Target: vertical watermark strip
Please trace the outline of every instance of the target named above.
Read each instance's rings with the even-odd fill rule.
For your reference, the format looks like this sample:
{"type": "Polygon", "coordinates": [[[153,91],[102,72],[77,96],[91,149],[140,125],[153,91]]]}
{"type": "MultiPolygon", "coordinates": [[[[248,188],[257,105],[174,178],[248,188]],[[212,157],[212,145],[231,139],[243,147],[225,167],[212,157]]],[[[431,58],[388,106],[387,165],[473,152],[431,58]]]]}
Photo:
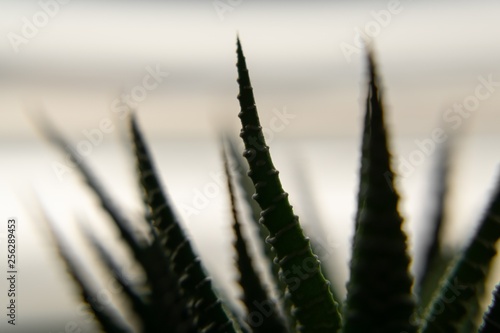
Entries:
{"type": "Polygon", "coordinates": [[[6,315],[8,324],[16,326],[17,316],[17,291],[18,270],[17,249],[18,251],[17,242],[17,230],[18,224],[16,218],[9,218],[7,221],[7,255],[6,259],[7,261],[6,278],[8,282],[7,285],[7,298],[6,315]]]}

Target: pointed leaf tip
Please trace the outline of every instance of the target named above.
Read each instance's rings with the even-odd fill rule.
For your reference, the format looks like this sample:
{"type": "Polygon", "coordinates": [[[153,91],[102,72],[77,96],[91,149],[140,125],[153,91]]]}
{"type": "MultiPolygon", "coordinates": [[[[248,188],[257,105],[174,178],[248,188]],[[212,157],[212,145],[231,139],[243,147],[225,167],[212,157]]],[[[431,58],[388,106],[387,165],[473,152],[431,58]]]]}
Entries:
{"type": "Polygon", "coordinates": [[[371,47],[367,47],[367,54],[366,54],[369,72],[369,77],[371,82],[373,82],[376,76],[374,55],[373,51],[371,47]]]}
{"type": "Polygon", "coordinates": [[[390,168],[390,154],[387,145],[387,136],[383,116],[383,104],[378,90],[376,73],[373,58],[368,56],[368,67],[370,80],[368,84],[367,109],[364,121],[370,125],[363,131],[362,162],[358,200],[358,211],[351,261],[351,274],[347,287],[347,295],[344,319],[344,333],[371,332],[415,332],[416,328],[410,320],[415,313],[415,306],[411,289],[413,281],[409,271],[410,260],[407,251],[406,236],[401,227],[402,221],[397,208],[399,197],[392,187],[392,172],[390,168]],[[391,184],[387,184],[390,178],[391,184]]]}
{"type": "Polygon", "coordinates": [[[276,251],[276,257],[275,262],[279,265],[282,272],[282,278],[288,286],[290,298],[295,307],[295,317],[300,324],[302,332],[312,332],[320,327],[324,328],[328,327],[332,332],[337,331],[341,324],[338,305],[333,298],[328,283],[322,274],[321,265],[311,248],[309,239],[305,237],[297,217],[294,213],[288,199],[288,194],[283,190],[278,173],[273,164],[269,150],[264,137],[257,110],[249,75],[240,45],[238,45],[238,60],[237,64],[238,74],[240,111],[239,116],[242,127],[240,135],[246,145],[244,155],[250,167],[249,175],[253,182],[256,189],[256,194],[254,198],[259,204],[262,210],[261,223],[265,225],[270,234],[268,241],[276,251]],[[292,268],[302,265],[307,260],[314,264],[313,269],[307,275],[300,277],[292,268]],[[292,276],[285,277],[285,273],[293,272],[292,276]],[[291,281],[299,280],[298,286],[291,281]]]}

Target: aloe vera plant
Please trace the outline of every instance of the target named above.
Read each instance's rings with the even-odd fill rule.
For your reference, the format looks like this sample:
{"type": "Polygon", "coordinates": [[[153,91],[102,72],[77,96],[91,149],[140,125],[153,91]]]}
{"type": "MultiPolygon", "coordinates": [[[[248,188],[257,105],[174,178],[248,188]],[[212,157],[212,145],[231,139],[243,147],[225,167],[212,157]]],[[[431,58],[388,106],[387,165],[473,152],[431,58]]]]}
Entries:
{"type": "MultiPolygon", "coordinates": [[[[439,234],[443,217],[438,213],[432,242],[426,252],[426,269],[418,279],[418,288],[413,288],[414,280],[409,268],[411,260],[407,250],[407,239],[398,207],[399,197],[393,180],[398,176],[391,169],[390,137],[386,128],[383,96],[372,53],[368,52],[368,84],[361,153],[357,212],[352,225],[355,230],[346,300],[339,299],[333,294],[322,265],[291,206],[283,187],[262,130],[246,61],[239,38],[237,44],[237,60],[241,129],[240,136],[245,147],[242,153],[248,164],[243,165],[231,140],[223,140],[223,163],[226,174],[234,235],[235,263],[244,311],[240,311],[224,299],[211,283],[208,273],[185,234],[181,221],[177,218],[154,165],[153,158],[134,114],[130,118],[130,136],[137,167],[137,177],[148,213],[141,222],[148,227],[149,235],[142,239],[132,232],[131,223],[115,206],[84,161],[78,160],[65,139],[46,122],[41,128],[48,139],[76,159],[78,169],[120,232],[125,243],[145,274],[143,286],[136,286],[122,276],[112,252],[87,229],[86,234],[106,265],[122,287],[129,304],[128,308],[100,307],[93,303],[92,286],[70,256],[58,233],[54,234],[63,262],[81,291],[84,301],[88,301],[102,330],[108,332],[128,332],[133,330],[124,316],[110,316],[116,312],[133,313],[139,318],[138,330],[142,332],[230,332],[385,333],[461,333],[478,331],[467,320],[480,310],[478,298],[482,296],[491,263],[496,253],[495,246],[500,236],[500,183],[496,183],[491,202],[479,224],[477,231],[463,251],[457,254],[455,261],[442,260],[439,234]],[[245,223],[240,219],[239,204],[247,204],[253,213],[253,221],[258,223],[259,235],[257,240],[271,277],[266,283],[251,252],[245,223]],[[448,272],[436,268],[436,262],[451,262],[448,272]],[[229,168],[231,161],[238,165],[238,174],[229,168]],[[239,197],[236,190],[239,184],[245,195],[239,197]],[[435,281],[442,276],[439,284],[424,281],[435,281]],[[241,172],[248,168],[248,176],[241,172]]],[[[485,314],[483,322],[479,329],[481,333],[500,332],[499,291],[497,286],[492,304],[485,314]]],[[[439,202],[443,205],[445,191],[440,191],[439,202]]]]}

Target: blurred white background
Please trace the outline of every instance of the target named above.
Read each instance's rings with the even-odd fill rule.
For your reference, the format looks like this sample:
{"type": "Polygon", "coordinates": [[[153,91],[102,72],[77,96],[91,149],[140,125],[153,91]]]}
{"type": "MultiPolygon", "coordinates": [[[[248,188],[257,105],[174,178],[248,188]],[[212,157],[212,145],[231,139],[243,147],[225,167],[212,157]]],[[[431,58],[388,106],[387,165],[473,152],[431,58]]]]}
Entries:
{"type": "MultiPolygon", "coordinates": [[[[27,329],[33,323],[46,323],[47,330],[62,331],[68,321],[82,322],[76,297],[51,245],[41,236],[40,222],[29,213],[34,210],[33,193],[38,193],[59,226],[75,236],[75,214],[84,214],[97,228],[104,221],[94,200],[73,170],[58,176],[53,163],[64,163],[64,159],[39,137],[25,113],[43,110],[77,146],[109,119],[115,125],[91,146],[87,159],[125,210],[138,215],[141,208],[133,175],[134,170],[126,143],[125,123],[119,116],[115,104],[123,93],[135,96],[144,90],[148,94],[133,99],[143,131],[149,141],[164,183],[186,228],[218,285],[229,286],[233,278],[229,208],[224,185],[210,198],[205,193],[222,171],[217,134],[223,127],[237,137],[239,130],[235,48],[237,32],[243,45],[263,126],[269,128],[268,141],[286,190],[304,224],[312,224],[309,203],[295,176],[301,170],[310,187],[317,216],[339,246],[332,256],[337,261],[340,285],[346,281],[356,193],[365,79],[364,53],[356,33],[362,31],[371,36],[382,80],[395,169],[401,176],[397,184],[402,195],[401,210],[410,236],[411,250],[416,253],[426,240],[427,212],[431,195],[430,172],[437,156],[428,144],[434,130],[453,124],[453,132],[461,135],[453,165],[447,244],[461,246],[471,233],[484,208],[498,170],[500,88],[492,84],[490,94],[472,110],[461,114],[451,111],[454,104],[472,101],[481,78],[500,83],[499,3],[492,1],[293,1],[285,5],[277,1],[70,1],[64,4],[54,1],[0,1],[0,219],[16,216],[20,223],[19,327],[27,329]],[[161,73],[153,89],[141,90],[145,77],[155,70],[161,73]],[[198,206],[197,214],[190,214],[188,207],[198,206]]],[[[6,230],[1,223],[0,242],[6,230]]],[[[231,294],[238,290],[233,286],[227,287],[231,294]]],[[[0,322],[2,332],[10,329],[0,322]]],[[[0,304],[7,298],[1,291],[0,304]]],[[[418,269],[418,255],[413,268],[418,269]]],[[[119,237],[108,232],[106,237],[119,237]]],[[[5,290],[2,278],[0,291],[5,290]]]]}

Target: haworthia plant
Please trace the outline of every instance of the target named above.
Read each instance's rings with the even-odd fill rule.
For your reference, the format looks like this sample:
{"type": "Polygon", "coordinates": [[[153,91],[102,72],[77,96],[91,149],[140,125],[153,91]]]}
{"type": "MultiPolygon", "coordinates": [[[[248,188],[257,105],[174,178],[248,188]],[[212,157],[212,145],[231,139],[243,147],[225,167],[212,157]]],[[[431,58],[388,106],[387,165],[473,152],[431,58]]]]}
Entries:
{"type": "Polygon", "coordinates": [[[294,307],[294,315],[299,323],[301,332],[334,332],[340,328],[341,321],[337,303],[333,298],[328,281],[324,278],[319,261],[312,251],[309,240],[303,233],[298,218],[294,213],[288,199],[288,194],[283,190],[277,171],[274,167],[262,130],[258,115],[245,59],[239,38],[237,42],[239,97],[241,111],[239,115],[242,125],[241,136],[245,144],[245,150],[244,155],[248,162],[250,168],[249,175],[253,182],[256,189],[255,199],[259,204],[262,210],[261,221],[269,231],[270,235],[268,241],[276,251],[276,263],[280,266],[282,278],[287,285],[287,290],[294,307]]]}
{"type": "Polygon", "coordinates": [[[361,209],[358,215],[357,226],[353,244],[350,277],[347,287],[347,298],[344,310],[344,333],[367,332],[416,332],[416,327],[411,323],[415,312],[415,305],[412,293],[412,278],[409,272],[410,261],[406,249],[406,237],[402,229],[402,220],[398,211],[399,197],[394,187],[384,119],[383,105],[372,58],[369,54],[369,84],[367,109],[365,118],[370,128],[365,130],[363,144],[363,153],[369,156],[363,156],[362,173],[365,178],[361,183],[359,197],[363,202],[357,206],[361,209]]]}
{"type": "MultiPolygon", "coordinates": [[[[139,221],[129,217],[115,205],[84,161],[71,148],[68,141],[46,122],[41,127],[45,136],[71,156],[80,172],[120,232],[124,244],[144,272],[145,281],[137,286],[120,274],[121,270],[111,247],[101,241],[89,230],[85,231],[104,264],[122,287],[129,306],[120,307],[118,312],[112,303],[103,307],[93,304],[94,289],[91,280],[86,279],[75,259],[70,258],[62,235],[57,235],[54,241],[83,299],[88,301],[102,330],[108,332],[130,332],[136,325],[141,332],[208,333],[237,332],[260,333],[324,333],[404,333],[475,333],[474,315],[480,310],[478,299],[485,290],[485,282],[500,233],[500,204],[498,184],[489,207],[469,245],[462,252],[437,289],[427,282],[420,283],[415,298],[412,291],[413,278],[409,272],[410,258],[407,252],[407,238],[402,228],[403,220],[398,211],[399,197],[394,185],[395,174],[391,170],[391,157],[380,85],[372,55],[368,54],[368,88],[362,141],[357,210],[353,223],[355,229],[346,299],[341,312],[322,267],[289,202],[271,158],[262,130],[244,55],[238,38],[237,56],[241,129],[240,135],[245,147],[243,154],[249,165],[248,175],[241,174],[243,168],[233,145],[228,145],[230,154],[239,165],[239,176],[229,171],[227,151],[223,158],[227,177],[237,260],[238,282],[242,288],[243,313],[237,312],[229,299],[225,304],[213,288],[208,275],[177,219],[166,196],[145,141],[134,116],[130,118],[133,152],[137,165],[137,175],[149,215],[139,221]],[[242,186],[244,200],[251,205],[255,224],[259,219],[259,241],[264,253],[265,267],[271,267],[278,279],[268,281],[271,286],[285,292],[286,296],[274,298],[256,269],[257,262],[249,250],[250,233],[245,237],[237,206],[237,185],[242,186]],[[139,237],[130,221],[144,223],[150,234],[139,237]],[[114,315],[129,310],[140,320],[131,324],[129,317],[114,315]],[[430,303],[424,319],[418,316],[426,303],[430,303]],[[438,290],[432,297],[425,290],[438,290]]],[[[484,316],[480,333],[500,333],[499,316],[500,295],[498,286],[493,295],[494,301],[484,316]]],[[[442,218],[438,211],[427,263],[441,256],[439,236],[442,218]]],[[[432,264],[425,264],[424,279],[436,272],[432,264]]],[[[446,201],[445,190],[438,197],[440,202],[446,201]]]]}

